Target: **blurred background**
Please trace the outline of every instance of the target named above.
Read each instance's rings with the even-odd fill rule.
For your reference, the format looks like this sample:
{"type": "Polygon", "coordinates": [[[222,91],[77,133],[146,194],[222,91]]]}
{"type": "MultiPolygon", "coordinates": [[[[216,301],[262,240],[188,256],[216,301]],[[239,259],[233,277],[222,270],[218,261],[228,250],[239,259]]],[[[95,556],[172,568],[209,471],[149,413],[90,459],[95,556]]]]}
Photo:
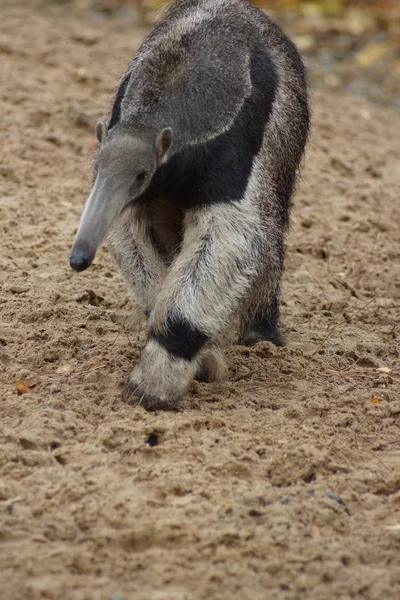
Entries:
{"type": "MultiPolygon", "coordinates": [[[[252,0],[255,4],[273,16],[293,39],[303,54],[309,68],[311,85],[314,89],[323,88],[360,95],[373,102],[400,110],[400,0],[252,0]]],[[[72,4],[94,12],[97,19],[129,19],[144,28],[151,27],[168,3],[162,0],[47,0],[53,3],[72,4]]]]}

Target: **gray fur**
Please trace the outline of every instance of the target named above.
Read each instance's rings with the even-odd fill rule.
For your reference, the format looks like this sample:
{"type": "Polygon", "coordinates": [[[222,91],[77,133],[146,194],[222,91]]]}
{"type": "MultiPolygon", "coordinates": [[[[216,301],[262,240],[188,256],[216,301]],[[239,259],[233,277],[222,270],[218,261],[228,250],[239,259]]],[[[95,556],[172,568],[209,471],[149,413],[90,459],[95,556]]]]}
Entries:
{"type": "Polygon", "coordinates": [[[308,98],[303,64],[295,48],[275,23],[245,0],[177,0],[143,43],[121,83],[108,129],[100,125],[96,131],[102,143],[94,186],[83,213],[71,260],[72,267],[82,270],[89,265],[107,230],[110,250],[124,278],[131,297],[149,317],[149,339],[139,362],[132,371],[126,391],[126,398],[135,398],[146,408],[175,408],[179,400],[187,391],[193,378],[213,380],[227,376],[221,346],[222,340],[234,317],[240,317],[240,343],[251,344],[265,338],[280,345],[283,341],[278,328],[280,290],[291,199],[309,128],[308,98]],[[236,140],[229,137],[252,101],[258,102],[260,91],[254,84],[257,65],[271,71],[271,108],[265,121],[263,133],[243,192],[226,197],[225,190],[235,191],[228,172],[222,198],[201,199],[201,188],[210,189],[206,174],[190,198],[171,197],[167,187],[155,184],[170,165],[180,166],[186,155],[204,157],[202,149],[213,143],[232,143],[233,161],[246,133],[246,128],[236,140]],[[192,340],[198,340],[198,348],[192,351],[192,340]]]}

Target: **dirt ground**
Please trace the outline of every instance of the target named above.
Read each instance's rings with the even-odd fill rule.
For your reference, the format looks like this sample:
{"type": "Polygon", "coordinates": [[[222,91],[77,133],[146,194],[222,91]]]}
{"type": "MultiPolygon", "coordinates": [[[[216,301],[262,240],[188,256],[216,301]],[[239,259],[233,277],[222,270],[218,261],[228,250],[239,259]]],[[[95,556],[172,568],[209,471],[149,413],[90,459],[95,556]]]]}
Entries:
{"type": "Polygon", "coordinates": [[[141,350],[146,333],[104,248],[89,271],[79,276],[68,268],[69,253],[90,180],[90,157],[95,144],[91,131],[77,125],[75,104],[97,117],[108,109],[112,91],[143,34],[126,21],[99,19],[87,11],[28,0],[2,0],[0,10],[0,226],[1,230],[0,277],[0,598],[6,600],[263,600],[398,599],[400,595],[400,380],[399,365],[400,219],[399,116],[351,98],[318,93],[313,95],[314,129],[296,201],[285,275],[283,317],[289,346],[280,350],[264,342],[251,349],[229,346],[230,379],[222,384],[194,384],[179,413],[151,413],[122,403],[120,390],[141,350]],[[30,386],[30,392],[18,395],[16,382],[30,386]]]}

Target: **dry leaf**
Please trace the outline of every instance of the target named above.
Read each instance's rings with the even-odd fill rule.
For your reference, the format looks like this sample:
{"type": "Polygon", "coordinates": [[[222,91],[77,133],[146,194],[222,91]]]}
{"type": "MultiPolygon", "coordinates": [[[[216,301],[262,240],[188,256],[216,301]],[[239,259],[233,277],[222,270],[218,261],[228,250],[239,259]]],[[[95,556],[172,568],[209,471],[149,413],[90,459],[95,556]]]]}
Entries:
{"type": "Polygon", "coordinates": [[[356,55],[356,62],[360,68],[367,68],[374,65],[382,59],[393,47],[391,43],[385,42],[380,43],[372,44],[367,46],[356,55]]]}
{"type": "Polygon", "coordinates": [[[16,387],[18,392],[18,395],[23,395],[21,394],[29,393],[31,388],[27,385],[20,381],[16,383],[16,387]]]}
{"type": "Polygon", "coordinates": [[[373,398],[369,401],[373,404],[378,405],[382,402],[381,401],[380,399],[375,397],[376,398],[373,398]]]}
{"type": "Polygon", "coordinates": [[[345,25],[350,33],[354,35],[358,36],[368,30],[373,28],[374,22],[371,16],[366,13],[368,12],[361,8],[350,8],[346,17],[345,25]]]}
{"type": "Polygon", "coordinates": [[[380,367],[377,369],[375,369],[379,372],[385,374],[390,374],[392,371],[393,370],[387,367],[380,367]]]}
{"type": "Polygon", "coordinates": [[[310,34],[301,34],[303,35],[298,35],[294,37],[294,41],[298,48],[301,52],[306,52],[314,48],[316,44],[316,40],[314,36],[310,34]]]}
{"type": "Polygon", "coordinates": [[[388,526],[384,529],[389,530],[396,531],[400,531],[400,523],[398,524],[397,524],[390,526],[388,526]]]}

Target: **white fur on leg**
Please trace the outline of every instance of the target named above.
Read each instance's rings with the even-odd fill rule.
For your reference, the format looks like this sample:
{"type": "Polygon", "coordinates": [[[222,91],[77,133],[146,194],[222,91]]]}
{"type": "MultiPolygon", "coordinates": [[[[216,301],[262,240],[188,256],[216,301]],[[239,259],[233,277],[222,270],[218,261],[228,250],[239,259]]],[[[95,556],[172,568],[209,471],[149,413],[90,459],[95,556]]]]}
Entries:
{"type": "Polygon", "coordinates": [[[174,260],[158,290],[154,308],[150,317],[150,325],[155,332],[164,332],[168,316],[175,315],[184,319],[213,338],[219,335],[225,330],[232,316],[249,290],[257,271],[260,252],[264,244],[260,216],[254,205],[251,187],[249,183],[249,194],[239,201],[196,207],[187,211],[184,220],[184,234],[180,252],[174,260]]]}
{"type": "Polygon", "coordinates": [[[167,408],[171,409],[176,407],[180,398],[186,393],[196,372],[198,364],[196,360],[190,361],[175,357],[162,347],[157,341],[150,339],[146,345],[138,363],[131,373],[125,391],[125,399],[130,400],[135,398],[138,404],[148,409],[167,408]]]}

